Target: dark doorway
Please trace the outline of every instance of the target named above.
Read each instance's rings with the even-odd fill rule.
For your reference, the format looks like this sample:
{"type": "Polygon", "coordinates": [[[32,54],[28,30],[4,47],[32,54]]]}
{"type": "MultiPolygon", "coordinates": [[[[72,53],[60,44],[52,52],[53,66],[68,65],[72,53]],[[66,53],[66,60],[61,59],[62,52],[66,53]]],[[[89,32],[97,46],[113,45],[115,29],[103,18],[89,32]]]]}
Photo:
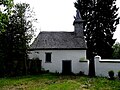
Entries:
{"type": "Polygon", "coordinates": [[[71,74],[71,60],[67,61],[69,60],[63,60],[62,63],[62,73],[65,74],[71,74]]]}

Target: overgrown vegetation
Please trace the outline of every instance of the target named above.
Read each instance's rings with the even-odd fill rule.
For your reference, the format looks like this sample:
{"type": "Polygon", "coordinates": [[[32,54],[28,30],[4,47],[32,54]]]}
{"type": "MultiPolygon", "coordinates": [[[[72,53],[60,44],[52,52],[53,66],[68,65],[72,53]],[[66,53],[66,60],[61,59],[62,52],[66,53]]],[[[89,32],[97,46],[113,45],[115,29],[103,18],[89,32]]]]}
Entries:
{"type": "Polygon", "coordinates": [[[4,75],[5,65],[4,66],[5,62],[6,53],[5,55],[5,53],[6,49],[5,51],[6,47],[4,46],[8,43],[5,43],[5,36],[4,38],[5,35],[4,34],[7,28],[8,23],[9,19],[9,17],[11,14],[11,9],[13,6],[13,0],[0,0],[0,9],[1,7],[0,12],[0,76],[3,76],[4,75]]]}
{"type": "Polygon", "coordinates": [[[120,80],[120,71],[118,71],[118,77],[120,80]]]}
{"type": "Polygon", "coordinates": [[[36,75],[44,72],[44,70],[42,70],[41,62],[43,61],[39,60],[39,58],[32,58],[34,59],[29,59],[27,62],[27,74],[34,75],[36,75]]]}
{"type": "Polygon", "coordinates": [[[20,3],[15,5],[13,4],[13,0],[0,0],[0,8],[4,8],[2,9],[0,9],[0,75],[1,77],[8,76],[24,75],[27,74],[27,53],[28,45],[34,34],[34,30],[33,25],[32,23],[37,20],[35,19],[34,18],[34,14],[30,8],[30,5],[25,3],[20,3]]]}
{"type": "Polygon", "coordinates": [[[118,80],[109,80],[108,78],[104,78],[98,77],[91,78],[84,76],[65,76],[50,74],[44,74],[44,75],[28,76],[19,77],[9,78],[1,78],[0,81],[0,89],[3,90],[14,90],[18,89],[27,90],[82,90],[86,89],[91,90],[119,90],[120,88],[120,81],[118,80]]]}
{"type": "Polygon", "coordinates": [[[113,58],[118,59],[120,59],[120,43],[118,42],[114,44],[113,47],[113,58]]]}
{"type": "Polygon", "coordinates": [[[112,81],[114,78],[114,71],[112,70],[111,69],[108,73],[109,76],[112,81]]]}

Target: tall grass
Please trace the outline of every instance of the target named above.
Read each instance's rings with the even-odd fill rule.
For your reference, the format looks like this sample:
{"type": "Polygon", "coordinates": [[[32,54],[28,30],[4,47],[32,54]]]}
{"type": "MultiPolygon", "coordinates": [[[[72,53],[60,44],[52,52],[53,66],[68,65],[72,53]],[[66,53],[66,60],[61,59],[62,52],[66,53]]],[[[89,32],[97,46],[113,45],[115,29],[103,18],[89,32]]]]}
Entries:
{"type": "Polygon", "coordinates": [[[49,74],[45,74],[41,75],[25,76],[21,77],[7,78],[1,78],[0,81],[0,90],[20,90],[18,89],[23,90],[82,90],[86,89],[91,90],[119,90],[120,88],[120,81],[118,80],[109,80],[108,78],[96,77],[92,78],[85,76],[65,76],[49,74]]]}

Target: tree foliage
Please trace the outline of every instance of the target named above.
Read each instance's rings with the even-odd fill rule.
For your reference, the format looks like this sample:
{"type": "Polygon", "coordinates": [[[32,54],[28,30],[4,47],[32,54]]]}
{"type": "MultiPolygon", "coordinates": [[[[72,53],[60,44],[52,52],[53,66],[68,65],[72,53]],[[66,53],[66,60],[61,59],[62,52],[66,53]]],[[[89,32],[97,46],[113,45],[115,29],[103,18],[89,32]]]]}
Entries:
{"type": "MultiPolygon", "coordinates": [[[[10,8],[7,8],[1,12],[3,16],[6,15],[5,20],[6,21],[1,23],[5,25],[3,25],[3,28],[0,28],[1,30],[3,29],[5,30],[1,31],[0,38],[0,56],[1,56],[0,60],[1,64],[0,73],[5,76],[5,75],[9,76],[18,75],[22,75],[27,73],[27,68],[26,64],[27,60],[27,53],[28,45],[34,34],[34,30],[33,23],[36,19],[34,19],[33,15],[34,15],[33,11],[30,9],[30,5],[25,3],[19,3],[10,8]]],[[[3,17],[2,19],[0,18],[1,21],[3,21],[3,17]]],[[[11,0],[5,0],[8,1],[13,1],[11,0]]],[[[7,4],[10,4],[10,3],[7,2],[7,4]]],[[[8,5],[8,7],[11,6],[9,5],[8,5]]],[[[3,4],[2,8],[4,6],[3,4]]]]}
{"type": "Polygon", "coordinates": [[[85,25],[84,23],[85,28],[84,32],[85,38],[86,39],[88,48],[87,53],[87,58],[90,59],[94,57],[95,55],[99,55],[103,58],[110,58],[112,57],[112,53],[113,51],[112,47],[115,42],[115,39],[113,39],[113,35],[116,29],[117,24],[119,24],[119,20],[118,15],[117,13],[118,9],[115,4],[116,0],[77,0],[77,2],[75,2],[75,6],[80,12],[83,19],[86,20],[85,25]]]}
{"type": "Polygon", "coordinates": [[[6,25],[8,22],[9,17],[11,13],[11,8],[12,8],[14,4],[13,5],[13,0],[0,0],[0,34],[6,30],[6,25]]]}
{"type": "Polygon", "coordinates": [[[14,70],[16,75],[16,73],[21,75],[22,74],[28,73],[27,72],[27,68],[26,64],[27,60],[27,51],[29,42],[31,39],[33,35],[34,31],[31,19],[28,19],[32,17],[31,14],[33,12],[31,12],[29,4],[22,3],[24,4],[16,4],[14,7],[13,13],[12,14],[9,18],[9,22],[8,27],[6,33],[7,48],[5,49],[7,50],[6,53],[7,57],[6,55],[7,64],[9,64],[9,62],[12,62],[14,64],[13,67],[8,67],[11,65],[5,65],[8,66],[7,68],[11,69],[9,73],[13,72],[14,70]]]}
{"type": "Polygon", "coordinates": [[[77,0],[74,5],[80,11],[81,15],[81,16],[86,22],[84,24],[84,31],[85,41],[86,39],[88,49],[87,50],[87,57],[90,61],[90,63],[89,68],[90,66],[89,74],[90,76],[94,76],[95,75],[94,66],[94,57],[95,55],[99,55],[103,58],[112,58],[112,55],[113,51],[112,47],[115,42],[115,39],[113,39],[113,35],[116,29],[117,24],[119,24],[119,18],[117,13],[118,9],[115,4],[116,0],[77,0]]]}
{"type": "Polygon", "coordinates": [[[4,75],[5,67],[5,56],[6,58],[5,49],[6,47],[4,46],[8,43],[5,42],[5,31],[6,33],[8,23],[9,17],[11,14],[11,9],[13,6],[13,0],[0,0],[0,76],[3,76],[4,75]]]}
{"type": "Polygon", "coordinates": [[[120,59],[120,43],[117,42],[117,43],[113,45],[113,52],[114,50],[113,54],[113,58],[116,59],[120,59]]]}

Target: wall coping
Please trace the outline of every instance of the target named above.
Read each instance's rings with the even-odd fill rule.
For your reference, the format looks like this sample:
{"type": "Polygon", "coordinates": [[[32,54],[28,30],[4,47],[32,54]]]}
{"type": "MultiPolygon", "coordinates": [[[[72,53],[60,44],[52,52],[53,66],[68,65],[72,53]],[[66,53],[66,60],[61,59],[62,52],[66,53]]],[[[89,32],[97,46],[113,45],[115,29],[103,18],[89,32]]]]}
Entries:
{"type": "Polygon", "coordinates": [[[103,62],[112,63],[120,63],[120,58],[119,60],[111,59],[107,60],[109,59],[102,59],[100,60],[99,61],[99,62],[103,62]]]}
{"type": "Polygon", "coordinates": [[[101,57],[97,55],[97,57],[96,55],[94,59],[96,59],[100,62],[112,62],[116,63],[120,62],[120,59],[101,59],[101,57]]]}

